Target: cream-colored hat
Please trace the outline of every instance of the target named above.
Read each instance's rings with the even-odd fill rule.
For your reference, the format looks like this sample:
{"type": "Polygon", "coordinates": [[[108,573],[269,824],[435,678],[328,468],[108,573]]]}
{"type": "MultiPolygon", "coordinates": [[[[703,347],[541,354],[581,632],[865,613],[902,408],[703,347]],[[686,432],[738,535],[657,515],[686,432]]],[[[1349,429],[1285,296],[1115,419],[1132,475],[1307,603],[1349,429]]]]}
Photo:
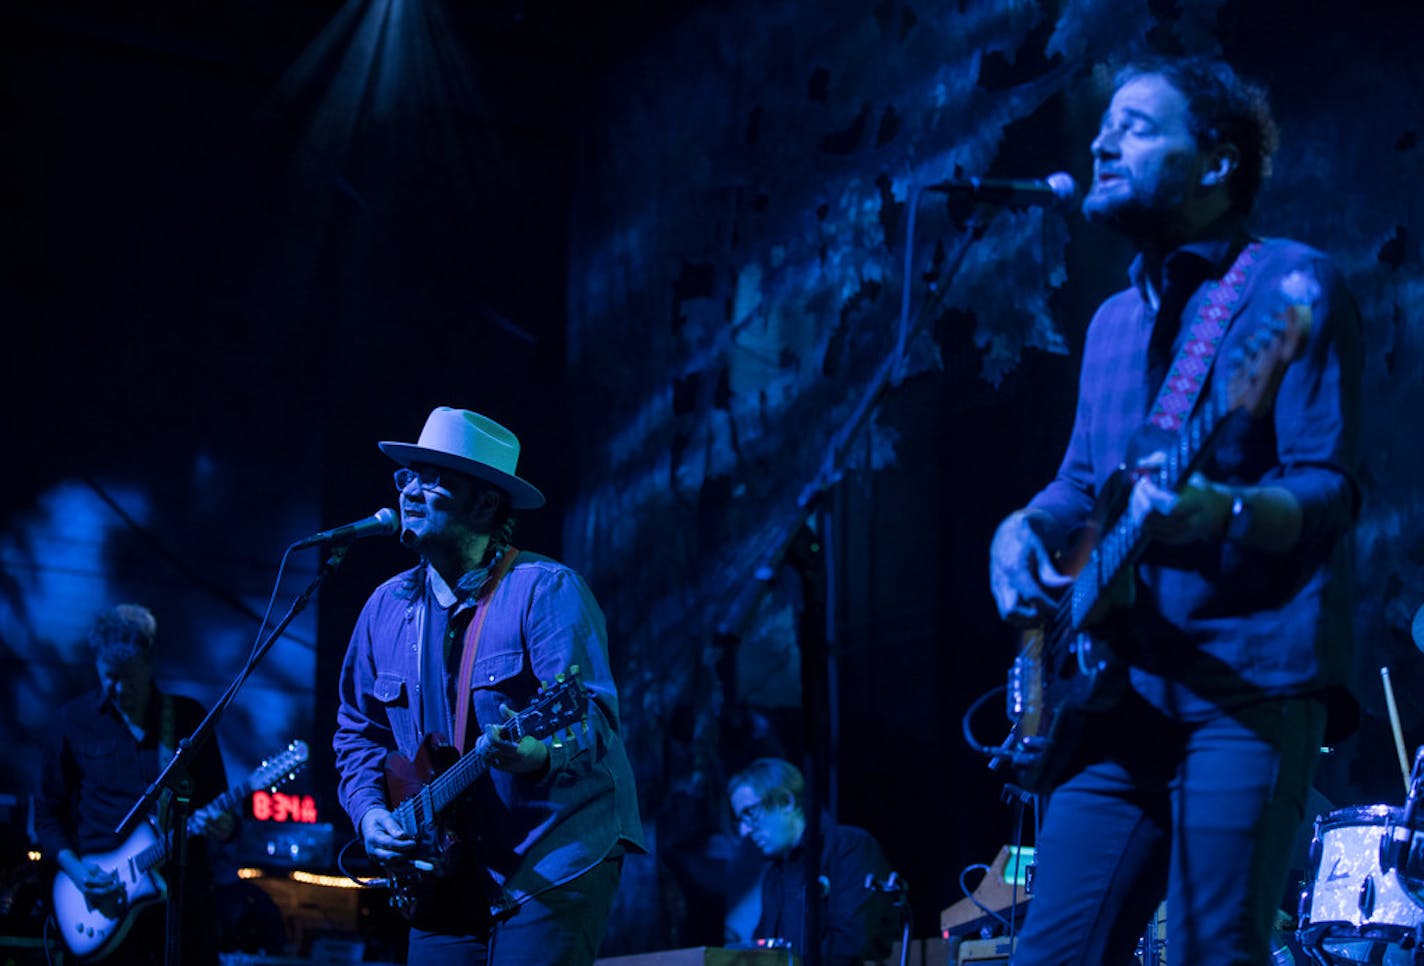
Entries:
{"type": "Polygon", "coordinates": [[[504,426],[478,413],[441,406],[431,412],[415,444],[386,441],[378,443],[381,451],[400,464],[424,463],[460,472],[492,483],[509,494],[513,509],[530,509],[542,506],[545,502],[542,492],[515,474],[521,446],[516,436],[504,426]]]}

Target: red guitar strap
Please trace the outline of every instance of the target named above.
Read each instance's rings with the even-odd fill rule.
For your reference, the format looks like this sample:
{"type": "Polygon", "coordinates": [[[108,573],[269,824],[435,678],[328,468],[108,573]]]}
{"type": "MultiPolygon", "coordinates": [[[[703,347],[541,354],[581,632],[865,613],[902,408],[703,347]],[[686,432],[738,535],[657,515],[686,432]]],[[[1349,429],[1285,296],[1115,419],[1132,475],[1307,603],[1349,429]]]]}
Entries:
{"type": "Polygon", "coordinates": [[[1253,263],[1262,246],[1258,240],[1245,245],[1223,277],[1207,283],[1210,287],[1200,304],[1196,317],[1164,380],[1148,419],[1149,424],[1175,434],[1192,413],[1220,343],[1245,287],[1246,272],[1253,263]]]}
{"type": "Polygon", "coordinates": [[[489,609],[486,605],[502,578],[507,573],[519,551],[513,545],[507,545],[477,597],[475,611],[467,625],[463,640],[463,649],[455,696],[457,702],[453,743],[458,753],[464,754],[467,737],[468,719],[471,704],[470,687],[473,666],[484,624],[489,609]]]}

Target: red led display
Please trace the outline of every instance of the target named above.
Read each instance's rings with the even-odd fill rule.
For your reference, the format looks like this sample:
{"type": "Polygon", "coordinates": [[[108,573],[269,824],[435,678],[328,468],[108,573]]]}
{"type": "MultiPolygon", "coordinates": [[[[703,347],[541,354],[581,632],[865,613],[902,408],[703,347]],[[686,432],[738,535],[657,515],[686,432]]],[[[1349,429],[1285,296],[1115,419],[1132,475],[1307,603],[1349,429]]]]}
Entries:
{"type": "Polygon", "coordinates": [[[251,794],[251,814],[257,821],[314,823],[318,821],[317,806],[312,795],[299,795],[259,790],[251,794]]]}

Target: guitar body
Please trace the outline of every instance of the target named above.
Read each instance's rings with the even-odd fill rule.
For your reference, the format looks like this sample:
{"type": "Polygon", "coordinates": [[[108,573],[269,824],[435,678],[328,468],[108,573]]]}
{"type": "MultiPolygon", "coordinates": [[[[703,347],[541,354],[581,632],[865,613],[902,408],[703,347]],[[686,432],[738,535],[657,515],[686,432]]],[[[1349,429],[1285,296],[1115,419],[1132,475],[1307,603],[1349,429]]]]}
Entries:
{"type": "Polygon", "coordinates": [[[418,843],[415,853],[406,862],[388,864],[386,871],[393,889],[391,904],[409,920],[433,907],[435,881],[445,877],[464,863],[460,861],[463,850],[458,837],[449,827],[452,815],[441,816],[428,800],[428,790],[436,778],[458,760],[458,752],[439,734],[426,735],[413,760],[394,752],[388,754],[384,767],[388,799],[395,805],[407,806],[404,811],[397,809],[395,815],[415,818],[402,823],[418,843]]]}
{"type": "MultiPolygon", "coordinates": [[[[426,735],[413,760],[394,752],[388,755],[384,767],[388,799],[398,807],[394,813],[418,843],[415,853],[404,862],[388,864],[386,872],[393,888],[391,904],[409,920],[438,908],[435,893],[439,879],[457,875],[474,882],[485,900],[488,916],[485,926],[510,918],[517,910],[517,905],[504,893],[450,826],[457,823],[458,803],[443,810],[431,801],[430,793],[436,779],[457,763],[460,754],[440,734],[426,735]]],[[[480,909],[461,897],[461,909],[465,917],[480,917],[480,909]]]]}
{"type": "Polygon", "coordinates": [[[55,878],[52,893],[54,909],[65,943],[71,953],[83,959],[98,960],[113,952],[127,934],[138,911],[144,906],[162,901],[166,895],[166,886],[161,876],[154,870],[144,871],[137,859],[143,853],[159,845],[159,837],[151,825],[145,821],[140,823],[121,846],[113,851],[87,856],[86,860],[116,873],[124,888],[124,895],[97,907],[91,905],[80,887],[62,870],[55,878]]]}
{"type": "Polygon", "coordinates": [[[416,838],[424,859],[456,839],[448,832],[431,807],[422,808],[422,796],[434,780],[458,759],[458,751],[440,734],[429,734],[421,744],[414,759],[408,759],[396,752],[390,753],[385,760],[384,769],[388,798],[393,805],[411,803],[413,815],[420,819],[406,829],[416,838]]]}
{"type": "Polygon", "coordinates": [[[1041,795],[1057,784],[1070,760],[1086,713],[1110,709],[1122,693],[1126,670],[1108,645],[1087,632],[1050,640],[1042,630],[1031,630],[1022,635],[1019,651],[1011,668],[1009,684],[1009,714],[1014,723],[994,764],[1013,768],[1016,786],[1028,792],[1041,795]]]}
{"type": "MultiPolygon", "coordinates": [[[[471,848],[452,831],[449,809],[456,809],[463,794],[490,769],[478,746],[461,756],[442,736],[431,734],[423,741],[412,760],[392,751],[383,762],[386,791],[392,816],[417,843],[412,855],[384,866],[392,891],[389,903],[410,920],[421,914],[445,915],[435,894],[435,879],[457,874],[485,900],[486,927],[510,918],[519,906],[493,878],[471,848]]],[[[554,684],[542,689],[531,705],[499,726],[501,736],[516,743],[524,737],[551,738],[585,720],[590,699],[575,665],[554,684]]],[[[470,904],[468,893],[455,897],[462,922],[468,927],[471,915],[480,916],[478,904],[470,904]]]]}

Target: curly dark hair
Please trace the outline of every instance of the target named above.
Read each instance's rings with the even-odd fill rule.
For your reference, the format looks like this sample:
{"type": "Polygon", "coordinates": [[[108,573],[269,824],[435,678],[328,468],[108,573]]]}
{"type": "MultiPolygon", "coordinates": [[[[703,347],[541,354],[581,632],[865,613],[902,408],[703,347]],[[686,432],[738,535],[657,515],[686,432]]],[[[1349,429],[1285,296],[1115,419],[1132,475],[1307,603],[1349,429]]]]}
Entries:
{"type": "Polygon", "coordinates": [[[1263,87],[1243,80],[1230,65],[1219,59],[1205,56],[1171,57],[1154,56],[1130,60],[1113,72],[1114,89],[1138,77],[1153,75],[1162,77],[1186,97],[1191,117],[1191,129],[1202,147],[1210,149],[1228,143],[1237,149],[1239,160],[1236,170],[1227,183],[1232,210],[1244,216],[1249,213],[1265,177],[1269,174],[1270,158],[1278,146],[1279,132],[1271,112],[1266,91],[1263,87]]]}

